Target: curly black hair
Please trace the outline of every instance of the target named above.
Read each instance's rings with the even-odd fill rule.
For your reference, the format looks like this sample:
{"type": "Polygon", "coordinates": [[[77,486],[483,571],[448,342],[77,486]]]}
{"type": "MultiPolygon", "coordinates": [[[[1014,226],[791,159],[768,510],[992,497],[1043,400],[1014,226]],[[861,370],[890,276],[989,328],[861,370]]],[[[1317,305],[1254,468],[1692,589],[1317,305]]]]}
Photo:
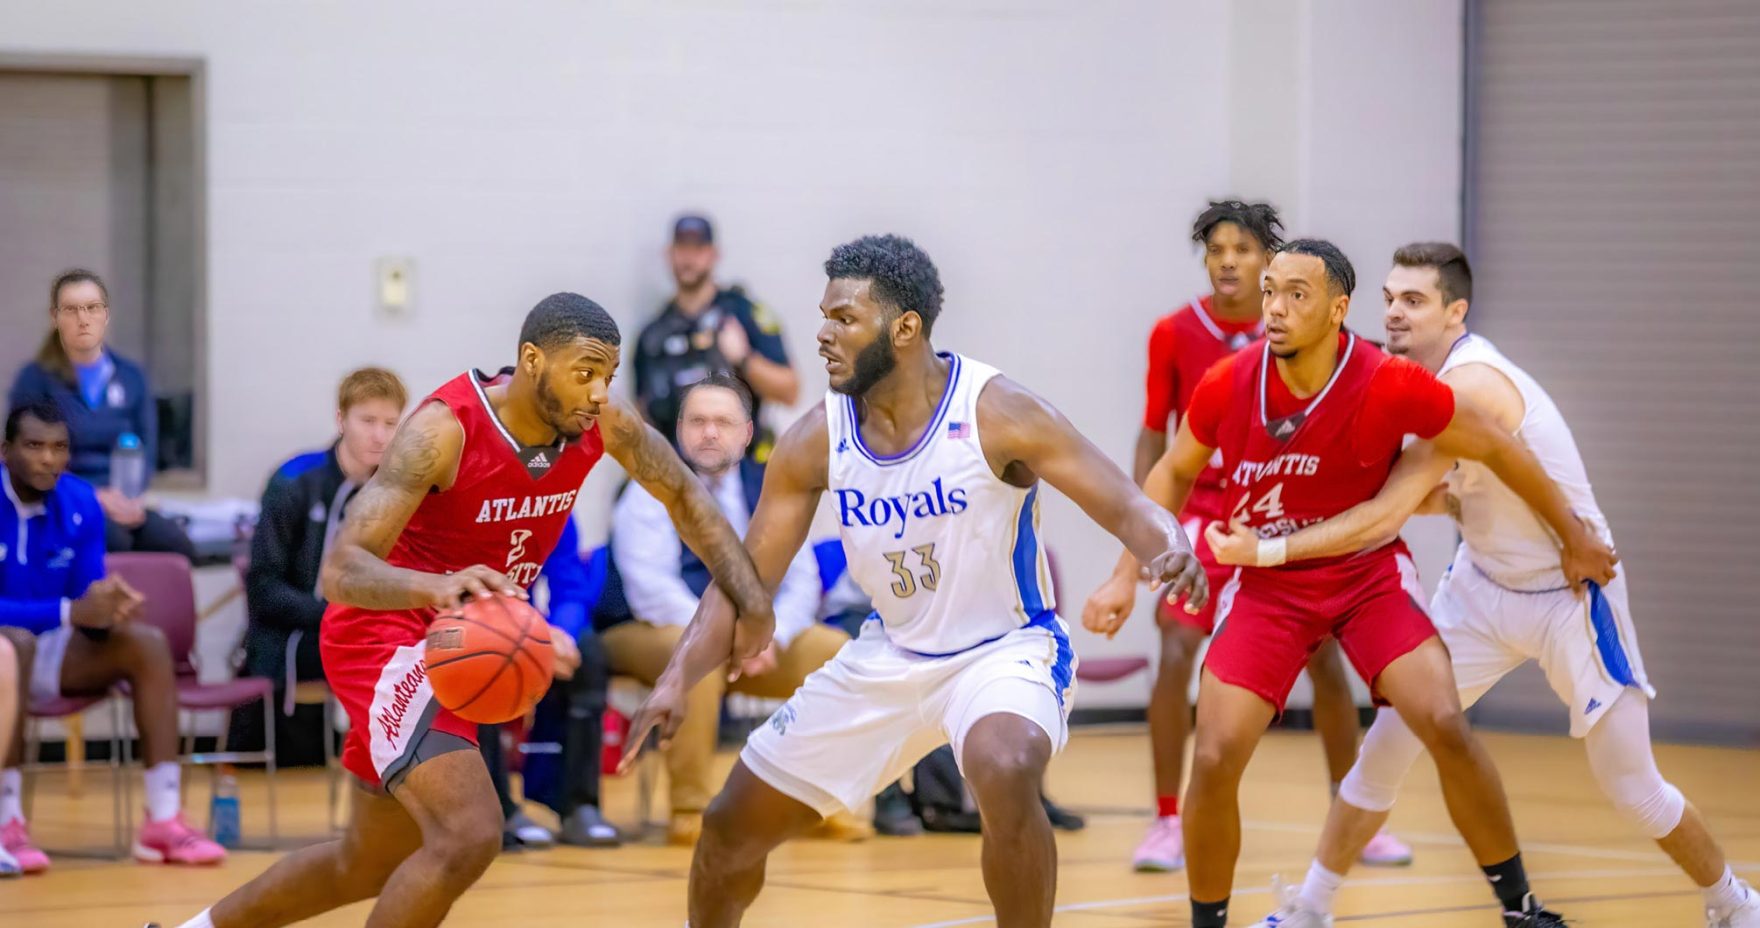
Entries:
{"type": "Polygon", "coordinates": [[[4,441],[11,442],[17,439],[24,418],[29,417],[45,425],[66,425],[67,421],[65,415],[58,405],[48,400],[37,400],[12,407],[5,420],[4,441]]]}
{"type": "Polygon", "coordinates": [[[1225,222],[1236,224],[1254,237],[1266,252],[1275,252],[1282,244],[1281,234],[1282,223],[1275,208],[1267,203],[1248,203],[1240,200],[1230,199],[1209,202],[1206,209],[1199,214],[1193,224],[1191,239],[1201,245],[1207,245],[1211,234],[1217,226],[1225,222]]]}
{"type": "Polygon", "coordinates": [[[1284,243],[1280,248],[1279,252],[1308,255],[1319,258],[1323,262],[1329,287],[1333,289],[1333,295],[1349,295],[1354,292],[1356,281],[1353,265],[1340,249],[1330,241],[1303,238],[1284,243]]]}
{"type": "Polygon", "coordinates": [[[942,306],[943,290],[936,267],[927,254],[908,238],[891,234],[862,237],[836,247],[823,265],[829,279],[867,280],[876,299],[899,312],[915,312],[921,317],[925,334],[931,332],[942,306]]]}
{"type": "Polygon", "coordinates": [[[549,350],[578,337],[586,337],[614,347],[620,345],[620,331],[609,313],[594,301],[576,293],[560,292],[543,298],[528,314],[520,332],[520,345],[531,343],[543,350],[549,350]]]}

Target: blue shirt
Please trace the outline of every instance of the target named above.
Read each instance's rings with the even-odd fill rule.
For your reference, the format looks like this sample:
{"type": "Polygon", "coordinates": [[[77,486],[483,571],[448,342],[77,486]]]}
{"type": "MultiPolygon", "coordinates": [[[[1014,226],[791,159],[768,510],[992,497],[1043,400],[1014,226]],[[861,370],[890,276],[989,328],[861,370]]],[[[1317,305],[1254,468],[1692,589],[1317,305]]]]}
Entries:
{"type": "Polygon", "coordinates": [[[7,469],[0,465],[0,482],[4,491],[4,503],[0,503],[0,626],[18,626],[38,635],[62,625],[67,603],[82,597],[89,585],[105,574],[104,520],[92,486],[77,477],[65,473],[40,504],[24,504],[18,497],[7,469]]]}
{"type": "Polygon", "coordinates": [[[34,361],[22,367],[9,394],[9,405],[14,408],[31,402],[47,400],[56,404],[68,420],[72,443],[68,472],[101,487],[110,482],[110,457],[122,433],[133,433],[141,439],[150,471],[157,470],[158,419],[156,401],[142,369],[127,358],[106,350],[105,355],[112,369],[102,389],[101,403],[89,405],[78,377],[69,382],[34,361]]]}
{"type": "Polygon", "coordinates": [[[74,364],[74,367],[81,395],[87,406],[95,409],[104,403],[105,396],[115,372],[115,367],[107,352],[101,353],[97,361],[87,365],[74,364]]]}
{"type": "Polygon", "coordinates": [[[541,573],[548,586],[548,622],[577,638],[589,627],[588,621],[602,591],[604,580],[602,571],[596,578],[580,556],[578,531],[571,517],[567,522],[555,548],[544,563],[541,573]]]}

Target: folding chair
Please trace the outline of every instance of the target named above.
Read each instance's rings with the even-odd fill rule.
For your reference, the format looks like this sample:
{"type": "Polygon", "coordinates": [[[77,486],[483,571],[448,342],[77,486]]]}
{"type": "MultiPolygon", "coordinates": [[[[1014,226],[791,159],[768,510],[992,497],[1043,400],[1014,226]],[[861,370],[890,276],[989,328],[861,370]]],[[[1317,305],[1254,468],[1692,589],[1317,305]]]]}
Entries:
{"type": "MultiPolygon", "coordinates": [[[[126,723],[123,699],[114,692],[70,697],[60,696],[45,700],[31,699],[26,708],[24,770],[26,776],[24,803],[28,819],[34,802],[37,772],[55,768],[41,761],[40,723],[45,720],[77,721],[89,710],[101,703],[106,703],[111,713],[109,764],[112,775],[113,825],[114,852],[117,859],[128,859],[132,837],[132,790],[128,770],[126,723]]],[[[63,766],[71,773],[87,766],[83,750],[76,752],[70,747],[74,739],[83,737],[83,728],[69,724],[67,761],[63,766]]],[[[77,851],[69,856],[81,856],[77,851]]]]}
{"type": "MultiPolygon", "coordinates": [[[[236,763],[264,763],[269,801],[269,845],[278,843],[273,682],[263,678],[241,678],[215,684],[202,684],[197,677],[198,668],[193,659],[197,616],[190,562],[179,554],[134,552],[109,555],[105,560],[109,574],[123,578],[145,597],[140,621],[158,628],[166,635],[175,667],[178,708],[187,711],[227,711],[259,701],[263,704],[266,742],[262,751],[238,752],[226,750],[226,729],[223,725],[217,751],[197,754],[193,750],[194,735],[180,735],[183,763],[200,766],[236,763]]],[[[217,788],[217,778],[211,778],[211,791],[217,788]]]]}

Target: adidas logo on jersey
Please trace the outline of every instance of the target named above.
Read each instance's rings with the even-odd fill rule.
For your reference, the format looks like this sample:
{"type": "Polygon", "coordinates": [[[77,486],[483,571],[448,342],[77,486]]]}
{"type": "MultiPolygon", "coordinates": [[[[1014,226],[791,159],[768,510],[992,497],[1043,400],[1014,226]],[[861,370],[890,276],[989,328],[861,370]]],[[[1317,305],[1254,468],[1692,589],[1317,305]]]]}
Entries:
{"type": "Polygon", "coordinates": [[[530,467],[540,469],[549,467],[550,463],[546,455],[540,452],[531,458],[528,463],[530,467]]]}
{"type": "Polygon", "coordinates": [[[835,451],[839,454],[845,453],[848,450],[849,444],[847,439],[840,439],[835,451]]]}
{"type": "Polygon", "coordinates": [[[1586,715],[1594,713],[1599,708],[1602,706],[1598,699],[1591,697],[1584,711],[1586,715]]]}

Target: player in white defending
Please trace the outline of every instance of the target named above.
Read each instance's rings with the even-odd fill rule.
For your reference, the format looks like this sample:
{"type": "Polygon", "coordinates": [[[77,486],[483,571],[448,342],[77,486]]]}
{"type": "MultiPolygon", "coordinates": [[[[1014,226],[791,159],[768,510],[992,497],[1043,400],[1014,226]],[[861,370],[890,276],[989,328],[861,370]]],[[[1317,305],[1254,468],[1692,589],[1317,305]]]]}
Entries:
{"type": "MultiPolygon", "coordinates": [[[[1534,513],[1480,464],[1443,458],[1425,441],[1408,448],[1377,498],[1287,537],[1284,556],[1291,561],[1368,549],[1394,535],[1412,512],[1449,513],[1464,538],[1432,601],[1430,613],[1450,653],[1463,707],[1473,705],[1494,683],[1529,659],[1537,661],[1571,714],[1571,734],[1585,742],[1591,768],[1601,790],[1703,890],[1709,928],[1760,928],[1760,895],[1733,874],[1699,812],[1657,770],[1650,741],[1648,704],[1654,693],[1645,676],[1629,614],[1624,570],[1604,587],[1570,588],[1563,576],[1557,543],[1534,513]]],[[[1477,405],[1525,442],[1583,520],[1612,542],[1569,427],[1545,390],[1485,339],[1466,330],[1472,272],[1459,248],[1444,243],[1417,243],[1398,249],[1384,288],[1388,350],[1422,364],[1452,386],[1459,402],[1477,405]]],[[[1365,737],[1357,762],[1333,802],[1316,858],[1300,888],[1288,892],[1279,910],[1257,924],[1262,928],[1319,928],[1332,925],[1332,900],[1357,852],[1384,824],[1407,772],[1424,749],[1396,713],[1382,711],[1365,737]]],[[[1248,531],[1212,529],[1208,539],[1222,564],[1256,565],[1262,543],[1248,531]]]]}
{"type": "MultiPolygon", "coordinates": [[[[1058,488],[1148,566],[1149,578],[1188,593],[1188,608],[1199,609],[1208,596],[1203,572],[1173,514],[1155,503],[1049,404],[981,363],[932,348],[929,335],[943,301],[938,274],[928,256],[906,239],[879,235],[838,246],[829,259],[818,342],[832,385],[825,401],[792,426],[776,447],[746,539],[761,576],[774,587],[806,537],[823,495],[838,518],[850,572],[878,610],[861,632],[752,735],[720,795],[709,805],[689,878],[689,924],[695,928],[736,927],[762,887],[767,856],[777,845],[815,825],[826,812],[860,805],[936,746],[950,742],[983,818],[982,872],[1000,927],[1043,928],[1051,924],[1056,882],[1056,846],[1038,791],[1046,764],[1065,743],[1075,664],[1064,623],[1057,617],[1038,525],[1039,480],[1058,488]]],[[[761,654],[774,623],[736,615],[727,598],[712,587],[632,727],[631,745],[640,745],[651,728],[675,731],[692,683],[761,654]]]]}

